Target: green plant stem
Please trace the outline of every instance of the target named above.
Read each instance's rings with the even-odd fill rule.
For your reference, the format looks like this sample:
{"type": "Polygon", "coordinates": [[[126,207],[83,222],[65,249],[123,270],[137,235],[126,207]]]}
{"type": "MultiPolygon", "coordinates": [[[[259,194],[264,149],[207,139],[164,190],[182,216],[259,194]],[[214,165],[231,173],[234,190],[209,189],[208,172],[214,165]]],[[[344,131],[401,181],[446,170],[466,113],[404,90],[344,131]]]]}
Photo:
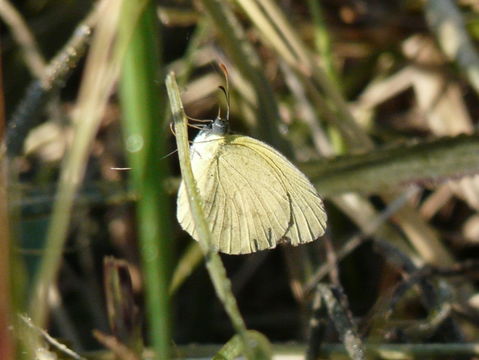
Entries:
{"type": "Polygon", "coordinates": [[[131,176],[132,184],[139,196],[137,204],[137,218],[139,230],[140,250],[145,281],[146,302],[149,324],[149,336],[155,351],[155,359],[167,359],[170,355],[171,332],[170,327],[170,312],[168,291],[170,276],[171,255],[169,229],[166,214],[170,213],[166,194],[162,185],[168,173],[165,161],[158,160],[165,151],[165,133],[161,131],[163,98],[161,90],[155,81],[157,77],[160,60],[157,35],[159,33],[155,18],[155,9],[153,1],[133,2],[126,1],[122,10],[120,33],[120,43],[128,43],[123,63],[120,91],[126,142],[129,160],[132,168],[131,176]],[[134,27],[132,34],[129,30],[134,27]]]}
{"type": "Polygon", "coordinates": [[[479,135],[460,135],[462,136],[441,138],[433,141],[385,149],[378,149],[365,154],[340,157],[331,161],[322,161],[305,165],[301,167],[324,196],[331,196],[346,192],[352,192],[375,193],[394,190],[398,186],[410,184],[435,183],[446,180],[479,173],[479,135]]]}
{"type": "Polygon", "coordinates": [[[217,295],[223,304],[225,310],[230,318],[232,324],[240,339],[244,353],[249,360],[253,358],[253,352],[248,343],[248,336],[246,326],[238,308],[236,300],[231,290],[231,283],[227,276],[219,254],[214,249],[208,225],[205,218],[201,204],[201,200],[191,168],[189,145],[187,131],[187,123],[174,73],[169,73],[166,79],[166,85],[173,117],[178,150],[178,154],[182,176],[188,196],[190,206],[194,222],[200,239],[199,243],[205,257],[206,266],[217,295]]]}

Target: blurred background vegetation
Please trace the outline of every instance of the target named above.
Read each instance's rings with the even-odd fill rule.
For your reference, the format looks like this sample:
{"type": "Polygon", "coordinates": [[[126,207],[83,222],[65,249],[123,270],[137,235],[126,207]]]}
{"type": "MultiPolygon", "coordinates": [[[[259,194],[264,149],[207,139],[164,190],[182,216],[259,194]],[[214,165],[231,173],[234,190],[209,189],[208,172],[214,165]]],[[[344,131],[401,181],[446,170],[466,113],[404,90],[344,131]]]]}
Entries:
{"type": "Polygon", "coordinates": [[[2,82],[1,90],[2,148],[0,230],[0,291],[6,295],[0,302],[0,359],[33,358],[53,351],[61,358],[107,358],[112,351],[121,359],[137,359],[144,345],[153,346],[158,358],[210,356],[236,334],[211,283],[199,246],[177,225],[175,200],[180,177],[175,138],[170,131],[171,114],[164,86],[166,73],[175,71],[187,115],[211,120],[226,103],[217,88],[225,82],[217,64],[225,64],[230,74],[232,131],[253,136],[274,146],[304,170],[324,198],[328,215],[328,232],[321,240],[296,248],[287,246],[246,256],[221,256],[247,328],[259,331],[273,343],[273,353],[306,354],[310,358],[340,356],[361,357],[363,343],[369,357],[392,358],[385,346],[398,358],[473,357],[479,351],[471,345],[479,336],[479,297],[477,293],[479,226],[479,145],[477,126],[479,83],[479,4],[473,0],[337,0],[140,1],[133,3],[116,0],[83,1],[29,0],[10,2],[0,1],[2,82]],[[337,297],[342,317],[334,313],[332,297],[337,297]],[[348,344],[348,330],[354,340],[348,344]]]}

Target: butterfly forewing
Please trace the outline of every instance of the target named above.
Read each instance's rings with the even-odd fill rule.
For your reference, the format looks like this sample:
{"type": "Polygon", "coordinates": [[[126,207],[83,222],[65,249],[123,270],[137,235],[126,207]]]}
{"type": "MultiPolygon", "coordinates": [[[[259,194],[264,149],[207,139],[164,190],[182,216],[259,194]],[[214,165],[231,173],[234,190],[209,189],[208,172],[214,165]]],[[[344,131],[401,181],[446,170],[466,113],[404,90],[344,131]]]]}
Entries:
{"type": "MultiPolygon", "coordinates": [[[[307,178],[283,156],[271,147],[250,137],[234,135],[209,143],[193,145],[192,150],[193,171],[203,203],[204,212],[211,229],[214,243],[219,251],[231,254],[244,254],[275,247],[279,241],[288,241],[294,245],[313,241],[324,233],[326,222],[326,216],[321,199],[307,178]],[[199,146],[208,146],[209,152],[197,151],[199,146]],[[200,155],[209,153],[213,156],[200,155]]],[[[185,190],[181,184],[178,197],[178,219],[183,228],[197,240],[197,235],[193,223],[185,190]]]]}
{"type": "MultiPolygon", "coordinates": [[[[281,185],[274,171],[263,158],[259,157],[256,152],[245,147],[232,144],[225,144],[226,147],[235,147],[226,151],[219,156],[216,163],[217,175],[216,180],[224,184],[222,195],[227,198],[227,206],[232,207],[232,212],[237,214],[237,220],[233,217],[230,223],[223,224],[228,228],[233,228],[237,238],[233,238],[232,253],[248,253],[274,247],[277,239],[285,233],[285,226],[289,221],[289,211],[278,211],[278,209],[289,209],[289,202],[286,193],[281,190],[281,185]],[[258,170],[262,176],[257,176],[258,170]]],[[[218,231],[219,241],[219,247],[221,251],[226,251],[230,246],[218,231]]],[[[208,200],[208,193],[204,197],[208,200]]]]}

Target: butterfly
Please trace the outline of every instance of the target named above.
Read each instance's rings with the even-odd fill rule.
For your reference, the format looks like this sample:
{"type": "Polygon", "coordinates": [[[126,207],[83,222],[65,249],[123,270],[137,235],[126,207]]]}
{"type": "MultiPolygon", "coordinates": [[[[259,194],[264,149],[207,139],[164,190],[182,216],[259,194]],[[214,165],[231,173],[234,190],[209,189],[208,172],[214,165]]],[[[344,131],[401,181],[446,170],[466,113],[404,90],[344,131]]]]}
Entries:
{"type": "MultiPolygon", "coordinates": [[[[314,241],[325,233],[327,217],[321,197],[306,176],[285,157],[272,147],[263,142],[247,136],[229,134],[229,116],[222,118],[219,114],[216,119],[205,125],[195,138],[190,148],[192,169],[202,201],[203,210],[211,231],[214,247],[220,252],[228,254],[247,254],[262,250],[275,248],[279,243],[288,243],[294,246],[314,241]]],[[[198,236],[192,216],[184,183],[181,181],[177,201],[177,218],[182,228],[198,241],[198,236]]]]}

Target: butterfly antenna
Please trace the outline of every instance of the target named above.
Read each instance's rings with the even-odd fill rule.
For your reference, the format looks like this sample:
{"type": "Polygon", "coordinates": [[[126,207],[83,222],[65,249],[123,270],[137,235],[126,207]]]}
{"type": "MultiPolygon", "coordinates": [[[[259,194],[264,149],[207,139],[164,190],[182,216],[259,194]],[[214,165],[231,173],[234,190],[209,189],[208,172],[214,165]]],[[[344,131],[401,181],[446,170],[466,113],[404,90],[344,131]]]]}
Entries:
{"type": "Polygon", "coordinates": [[[227,108],[226,119],[229,120],[230,108],[230,101],[229,82],[229,74],[225,64],[220,64],[220,67],[223,72],[225,79],[225,87],[221,86],[220,87],[220,88],[223,92],[225,95],[226,100],[227,104],[227,108]]]}
{"type": "Polygon", "coordinates": [[[173,135],[174,136],[176,137],[176,133],[174,129],[173,124],[172,122],[169,123],[170,131],[173,135]]]}

